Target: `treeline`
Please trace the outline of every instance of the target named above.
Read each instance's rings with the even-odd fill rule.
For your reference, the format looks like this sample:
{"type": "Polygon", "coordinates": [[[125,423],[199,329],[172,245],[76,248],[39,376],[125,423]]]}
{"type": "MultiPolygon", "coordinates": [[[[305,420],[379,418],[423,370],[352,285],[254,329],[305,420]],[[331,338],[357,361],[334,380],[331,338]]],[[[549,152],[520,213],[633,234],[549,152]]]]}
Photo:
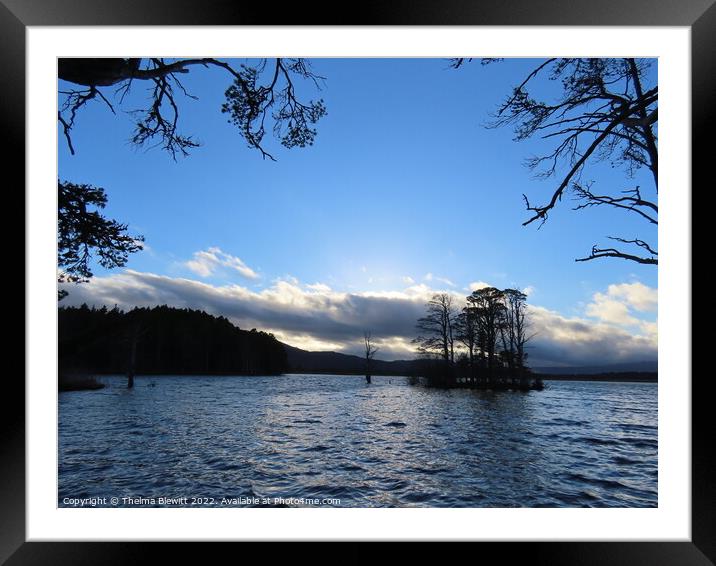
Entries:
{"type": "Polygon", "coordinates": [[[630,372],[611,372],[584,374],[570,373],[550,374],[552,373],[540,373],[540,377],[545,380],[566,381],[594,381],[617,382],[644,382],[653,383],[658,382],[658,372],[638,372],[632,371],[630,372]]]}
{"type": "Polygon", "coordinates": [[[466,305],[459,311],[452,295],[445,293],[434,294],[426,306],[426,315],[418,320],[416,327],[421,334],[413,340],[423,358],[418,367],[420,376],[426,379],[429,385],[447,387],[457,386],[525,389],[542,388],[542,378],[532,375],[527,365],[528,355],[524,347],[531,338],[527,316],[527,295],[519,290],[487,287],[475,291],[465,298],[466,305]]]}
{"type": "Polygon", "coordinates": [[[119,309],[96,308],[82,307],[62,307],[58,309],[58,341],[60,374],[84,373],[111,374],[121,373],[136,374],[277,374],[285,372],[288,366],[286,354],[282,344],[271,334],[254,330],[241,330],[224,317],[216,317],[202,311],[161,306],[150,308],[135,308],[126,312],[119,309]]]}

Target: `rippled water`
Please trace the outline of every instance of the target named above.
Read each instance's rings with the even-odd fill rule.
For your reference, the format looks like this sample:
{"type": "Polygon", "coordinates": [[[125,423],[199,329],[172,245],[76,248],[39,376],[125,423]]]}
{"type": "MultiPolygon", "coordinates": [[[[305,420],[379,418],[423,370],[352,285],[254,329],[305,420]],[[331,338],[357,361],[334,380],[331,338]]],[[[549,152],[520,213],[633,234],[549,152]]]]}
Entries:
{"type": "Polygon", "coordinates": [[[551,382],[543,392],[438,391],[407,385],[404,378],[375,377],[370,386],[359,376],[286,375],[277,377],[139,377],[133,390],[124,389],[124,378],[105,378],[107,389],[59,394],[59,506],[70,506],[65,498],[114,497],[129,497],[159,498],[209,498],[193,502],[199,505],[249,504],[244,498],[294,498],[289,504],[301,504],[300,498],[330,499],[333,506],[561,507],[604,506],[652,507],[657,505],[657,385],[640,383],[551,382]]]}

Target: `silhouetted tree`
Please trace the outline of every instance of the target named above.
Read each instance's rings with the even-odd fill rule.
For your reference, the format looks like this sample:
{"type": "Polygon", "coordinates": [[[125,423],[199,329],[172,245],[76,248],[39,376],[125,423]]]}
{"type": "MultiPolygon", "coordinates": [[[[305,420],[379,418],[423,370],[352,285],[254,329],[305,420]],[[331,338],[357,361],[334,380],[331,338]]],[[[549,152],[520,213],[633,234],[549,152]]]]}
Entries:
{"type": "Polygon", "coordinates": [[[470,381],[474,381],[475,377],[475,357],[478,351],[480,342],[480,329],[477,318],[477,313],[475,307],[469,305],[464,307],[461,313],[456,317],[454,326],[456,339],[464,345],[467,350],[466,362],[467,362],[470,381]]]}
{"type": "Polygon", "coordinates": [[[480,337],[482,355],[486,357],[487,375],[488,381],[492,380],[495,373],[496,347],[498,338],[501,332],[501,328],[504,322],[504,315],[505,311],[503,291],[493,287],[486,287],[474,291],[466,299],[469,308],[474,309],[474,314],[480,337]]]}
{"type": "Polygon", "coordinates": [[[186,155],[199,144],[193,137],[179,133],[180,105],[178,93],[189,99],[196,99],[185,88],[179,77],[198,67],[204,69],[213,68],[223,70],[232,81],[225,91],[225,101],[221,108],[251,148],[257,149],[263,157],[274,158],[262,145],[267,125],[285,148],[304,147],[313,143],[317,132],[311,127],[327,113],[322,100],[302,102],[297,97],[294,81],[298,79],[308,79],[318,88],[321,78],[312,71],[308,62],[303,59],[262,59],[252,66],[244,64],[236,66],[229,62],[212,58],[180,59],[145,58],[61,58],[57,61],[59,79],[82,87],[59,91],[63,97],[58,114],[58,119],[71,153],[75,151],[71,135],[78,113],[90,100],[102,101],[113,114],[116,106],[122,105],[132,86],[138,82],[150,85],[150,96],[146,108],[130,112],[135,116],[135,128],[131,142],[139,146],[160,146],[176,159],[177,155],[186,155]]]}
{"type": "Polygon", "coordinates": [[[454,362],[454,327],[455,311],[452,296],[446,293],[440,293],[432,296],[426,305],[427,315],[418,320],[416,327],[422,334],[414,339],[413,343],[417,344],[419,353],[426,355],[436,355],[442,358],[448,364],[454,362]]]}
{"type": "Polygon", "coordinates": [[[372,340],[371,333],[367,331],[364,334],[365,356],[365,362],[366,380],[369,385],[371,382],[371,361],[379,349],[373,345],[372,340]]]}
{"type": "Polygon", "coordinates": [[[534,335],[528,334],[529,324],[527,317],[527,295],[523,292],[516,289],[506,289],[502,291],[505,309],[504,307],[503,323],[500,327],[501,340],[507,364],[512,378],[518,377],[524,387],[527,378],[525,367],[526,358],[525,345],[534,335]]]}
{"type": "Polygon", "coordinates": [[[451,386],[455,383],[454,360],[455,320],[456,314],[452,296],[446,293],[439,293],[433,295],[426,305],[426,316],[420,318],[417,322],[416,327],[421,334],[412,341],[417,347],[418,351],[425,359],[422,367],[427,373],[428,383],[432,385],[445,386],[451,386]]]}
{"type": "MultiPolygon", "coordinates": [[[[93,255],[97,257],[98,263],[105,268],[122,267],[127,261],[129,254],[142,249],[143,236],[130,236],[127,232],[127,225],[105,217],[98,211],[106,206],[107,199],[104,189],[88,185],[77,185],[70,182],[58,182],[58,253],[57,258],[59,271],[58,282],[87,282],[92,276],[90,261],[93,255]]],[[[68,292],[64,290],[58,290],[58,298],[62,299],[68,292]]]]}
{"type": "MultiPolygon", "coordinates": [[[[566,173],[558,176],[560,181],[548,202],[535,206],[523,195],[527,208],[533,215],[522,224],[527,225],[537,220],[543,223],[567,190],[571,190],[579,203],[574,209],[607,206],[626,211],[651,225],[658,223],[658,150],[657,146],[658,86],[651,83],[649,71],[652,64],[649,60],[629,58],[551,58],[542,62],[517,86],[498,110],[490,127],[513,126],[518,141],[536,136],[555,141],[552,152],[529,159],[527,165],[543,178],[556,176],[561,163],[566,164],[566,173]],[[626,188],[622,186],[596,190],[592,182],[584,182],[582,178],[586,165],[597,161],[608,161],[614,167],[623,167],[628,178],[632,178],[637,169],[644,167],[650,171],[653,178],[653,190],[649,191],[640,186],[626,188]],[[548,102],[535,98],[530,91],[535,79],[542,74],[561,85],[561,92],[556,100],[548,102]]],[[[587,261],[598,258],[615,257],[646,264],[658,264],[658,254],[655,246],[642,239],[608,236],[612,240],[631,246],[626,252],[623,248],[593,246],[590,254],[575,261],[587,261]]],[[[467,59],[453,59],[453,67],[459,68],[467,59]]],[[[491,62],[495,59],[483,59],[483,64],[491,62]]]]}

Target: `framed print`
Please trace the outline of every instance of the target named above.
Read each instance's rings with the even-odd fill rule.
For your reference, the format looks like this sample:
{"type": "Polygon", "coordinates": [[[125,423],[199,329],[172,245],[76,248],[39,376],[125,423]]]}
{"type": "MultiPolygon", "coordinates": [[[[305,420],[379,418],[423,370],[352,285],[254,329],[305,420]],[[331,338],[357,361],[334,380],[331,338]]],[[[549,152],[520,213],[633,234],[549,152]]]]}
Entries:
{"type": "Polygon", "coordinates": [[[350,25],[339,26],[330,10],[312,22],[300,10],[271,14],[256,7],[153,2],[151,7],[102,3],[3,2],[2,19],[7,85],[3,111],[12,142],[7,151],[25,186],[26,382],[6,380],[9,402],[4,440],[2,556],[8,564],[133,561],[149,541],[477,541],[506,556],[553,564],[709,564],[715,555],[709,382],[692,373],[691,180],[704,177],[710,127],[716,10],[708,0],[655,8],[647,2],[474,4],[470,3],[365,4],[350,25]]]}

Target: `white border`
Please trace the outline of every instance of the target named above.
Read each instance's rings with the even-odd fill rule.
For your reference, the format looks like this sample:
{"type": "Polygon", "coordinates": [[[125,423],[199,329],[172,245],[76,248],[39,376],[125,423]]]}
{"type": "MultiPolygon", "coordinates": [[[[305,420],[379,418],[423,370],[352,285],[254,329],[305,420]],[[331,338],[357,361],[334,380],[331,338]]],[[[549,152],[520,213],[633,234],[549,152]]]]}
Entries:
{"type": "Polygon", "coordinates": [[[27,279],[28,283],[27,322],[27,540],[227,540],[250,539],[436,539],[515,540],[690,540],[690,272],[690,140],[690,28],[438,27],[339,27],[245,28],[224,27],[28,27],[27,32],[27,279]],[[56,106],[56,56],[92,56],[139,57],[149,55],[180,56],[442,57],[463,56],[634,56],[659,57],[661,186],[660,265],[659,272],[659,506],[655,509],[131,509],[60,509],[56,507],[56,390],[48,385],[54,380],[56,354],[55,207],[57,145],[56,106]]]}

